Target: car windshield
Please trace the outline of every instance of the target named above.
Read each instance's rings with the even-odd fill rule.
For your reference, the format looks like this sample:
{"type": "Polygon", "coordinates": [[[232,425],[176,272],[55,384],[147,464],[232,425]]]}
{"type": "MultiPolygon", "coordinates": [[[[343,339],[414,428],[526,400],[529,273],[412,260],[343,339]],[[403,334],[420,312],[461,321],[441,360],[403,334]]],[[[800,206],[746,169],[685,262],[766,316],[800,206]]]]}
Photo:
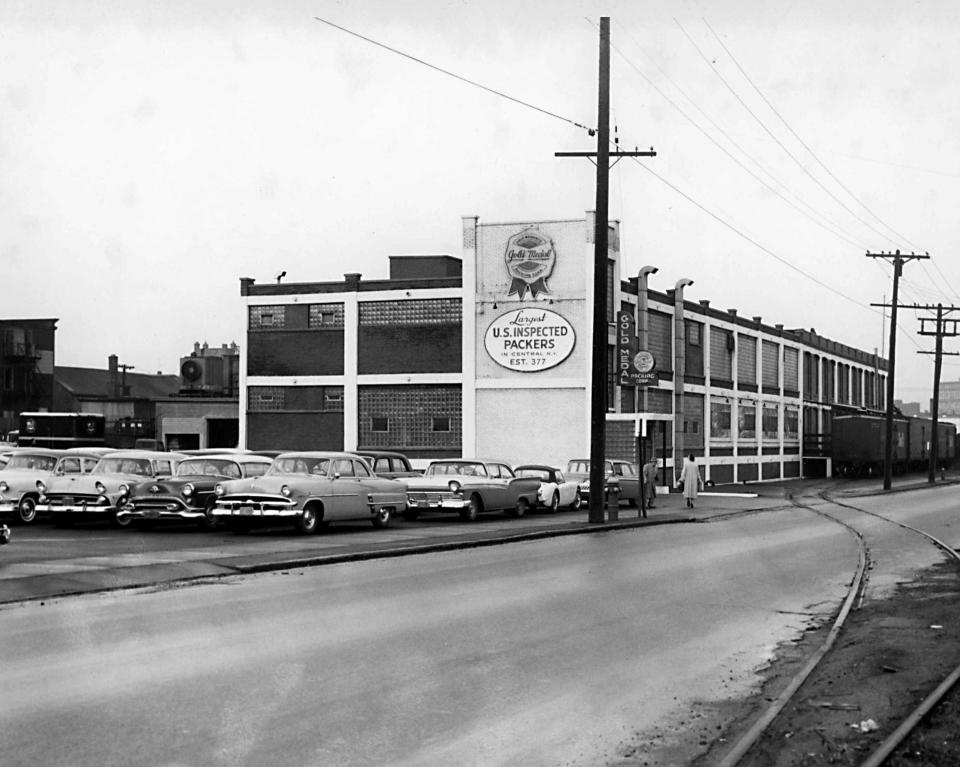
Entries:
{"type": "Polygon", "coordinates": [[[518,468],[515,473],[519,477],[526,477],[537,478],[543,481],[550,481],[550,471],[545,469],[529,468],[518,468]]]}
{"type": "Polygon", "coordinates": [[[45,472],[52,472],[57,462],[57,458],[52,455],[22,454],[14,454],[6,465],[5,469],[16,470],[23,470],[45,472]]]}
{"type": "Polygon", "coordinates": [[[482,463],[476,462],[466,462],[444,461],[430,464],[425,473],[428,476],[455,475],[487,477],[486,467],[482,463]]]}
{"type": "Polygon", "coordinates": [[[124,474],[146,476],[152,476],[151,462],[147,459],[112,457],[103,457],[94,469],[92,473],[101,474],[124,474]]]}
{"type": "Polygon", "coordinates": [[[225,459],[190,459],[182,462],[178,467],[176,472],[177,476],[224,476],[232,478],[241,478],[241,472],[237,462],[225,459]]]}
{"type": "Polygon", "coordinates": [[[331,459],[294,455],[276,458],[266,474],[273,475],[286,475],[290,474],[323,476],[327,475],[331,459]]]}

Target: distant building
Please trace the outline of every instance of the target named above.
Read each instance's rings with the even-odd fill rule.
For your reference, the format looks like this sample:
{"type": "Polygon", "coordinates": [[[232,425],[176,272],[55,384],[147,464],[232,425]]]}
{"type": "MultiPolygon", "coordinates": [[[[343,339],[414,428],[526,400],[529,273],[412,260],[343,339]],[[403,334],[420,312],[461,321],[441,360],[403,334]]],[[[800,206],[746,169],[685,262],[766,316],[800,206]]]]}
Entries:
{"type": "Polygon", "coordinates": [[[107,369],[60,366],[55,367],[55,384],[52,409],[64,412],[101,413],[105,416],[105,437],[109,445],[119,447],[131,447],[137,438],[154,438],[156,434],[156,403],[159,399],[177,395],[180,383],[179,376],[159,373],[149,374],[134,372],[126,366],[120,364],[117,355],[109,355],[107,369]]]}
{"type": "Polygon", "coordinates": [[[50,410],[53,406],[56,319],[9,319],[0,321],[0,433],[4,434],[19,427],[19,413],[50,410]]]}
{"type": "MultiPolygon", "coordinates": [[[[941,381],[939,389],[939,415],[942,417],[946,416],[953,417],[960,417],[960,381],[941,381]]],[[[932,400],[931,402],[931,412],[932,410],[932,400]]]]}
{"type": "Polygon", "coordinates": [[[901,400],[894,400],[894,406],[905,416],[917,416],[921,414],[922,410],[919,402],[905,402],[901,400]]]}
{"type": "Polygon", "coordinates": [[[229,397],[237,397],[239,385],[239,348],[236,343],[224,344],[220,347],[210,347],[205,341],[202,345],[196,341],[193,353],[180,359],[180,394],[186,396],[229,397]]]}

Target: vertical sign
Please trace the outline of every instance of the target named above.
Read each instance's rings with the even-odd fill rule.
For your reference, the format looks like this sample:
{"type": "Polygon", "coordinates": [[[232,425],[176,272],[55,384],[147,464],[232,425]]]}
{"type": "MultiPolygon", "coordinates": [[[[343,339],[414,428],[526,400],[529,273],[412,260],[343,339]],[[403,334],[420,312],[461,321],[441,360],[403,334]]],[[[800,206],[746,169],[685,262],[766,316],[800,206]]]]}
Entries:
{"type": "Polygon", "coordinates": [[[633,360],[637,350],[637,342],[635,320],[632,311],[619,311],[617,317],[617,367],[620,386],[634,386],[636,382],[632,374],[634,370],[633,360]]]}

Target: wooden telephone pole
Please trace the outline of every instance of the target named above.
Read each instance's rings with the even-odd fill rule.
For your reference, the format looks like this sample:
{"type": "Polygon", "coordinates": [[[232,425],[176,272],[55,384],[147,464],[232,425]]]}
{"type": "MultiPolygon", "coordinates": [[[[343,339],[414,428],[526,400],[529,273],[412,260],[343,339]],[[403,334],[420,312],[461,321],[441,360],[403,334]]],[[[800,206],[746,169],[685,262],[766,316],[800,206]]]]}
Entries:
{"type": "Polygon", "coordinates": [[[606,314],[607,296],[608,222],[609,179],[610,159],[631,156],[657,156],[653,150],[628,152],[610,151],[609,124],[610,98],[610,32],[609,17],[601,17],[600,24],[598,119],[596,152],[555,152],[556,157],[581,157],[596,158],[596,199],[594,248],[593,313],[591,388],[591,440],[588,521],[592,523],[605,522],[605,474],[604,470],[607,370],[608,327],[606,314]]]}
{"type": "MultiPolygon", "coordinates": [[[[958,311],[957,307],[945,307],[941,304],[937,304],[936,328],[933,332],[926,330],[925,323],[935,321],[928,317],[921,318],[921,324],[920,335],[932,335],[936,336],[935,351],[933,394],[931,409],[932,432],[929,457],[928,480],[931,484],[935,482],[939,448],[939,390],[942,365],[942,356],[945,354],[957,356],[960,352],[943,352],[942,345],[944,337],[957,337],[960,333],[956,327],[960,320],[943,318],[944,312],[958,311]],[[946,323],[951,323],[951,331],[946,330],[946,323]]],[[[916,309],[931,310],[935,307],[917,305],[916,309]]],[[[929,354],[932,352],[920,351],[921,354],[929,354]]]]}
{"type": "MultiPolygon", "coordinates": [[[[929,254],[919,255],[915,254],[903,255],[897,250],[893,253],[882,252],[878,254],[866,253],[867,257],[891,260],[894,267],[892,304],[888,305],[891,309],[891,323],[889,341],[889,363],[887,385],[886,415],[885,422],[884,471],[883,488],[888,491],[892,485],[894,381],[895,372],[897,316],[899,279],[902,273],[903,262],[912,260],[929,259],[929,254]]],[[[874,306],[888,306],[884,304],[870,304],[874,306]]]]}

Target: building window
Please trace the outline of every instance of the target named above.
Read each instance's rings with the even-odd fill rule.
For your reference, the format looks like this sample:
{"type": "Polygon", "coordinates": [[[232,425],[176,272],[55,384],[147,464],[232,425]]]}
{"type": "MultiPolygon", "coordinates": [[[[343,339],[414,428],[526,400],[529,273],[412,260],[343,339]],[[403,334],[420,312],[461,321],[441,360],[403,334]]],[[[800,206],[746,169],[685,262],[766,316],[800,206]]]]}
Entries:
{"type": "Polygon", "coordinates": [[[447,432],[451,431],[451,422],[449,417],[432,417],[432,431],[437,432],[447,432]]]}
{"type": "Polygon", "coordinates": [[[371,419],[371,432],[376,432],[381,433],[389,431],[389,418],[384,416],[373,416],[371,419]]]}
{"type": "Polygon", "coordinates": [[[342,303],[325,303],[321,304],[309,304],[308,327],[314,329],[319,328],[342,329],[344,326],[344,308],[342,303]]]}
{"type": "Polygon", "coordinates": [[[702,325],[696,322],[686,321],[686,327],[687,343],[692,346],[701,346],[702,325]]]}
{"type": "Polygon", "coordinates": [[[253,306],[249,307],[249,327],[251,330],[284,328],[286,325],[285,306],[281,305],[273,305],[271,306],[253,306]]]}
{"type": "Polygon", "coordinates": [[[799,409],[794,407],[786,407],[784,410],[784,438],[787,440],[799,440],[799,409]]]}
{"type": "Polygon", "coordinates": [[[343,412],[344,408],[344,393],[342,388],[338,387],[330,387],[324,389],[323,404],[323,410],[326,412],[343,412]]]}
{"type": "Polygon", "coordinates": [[[364,327],[429,326],[445,326],[462,324],[462,299],[421,299],[390,301],[364,302],[359,304],[359,324],[364,327]]]}
{"type": "Polygon", "coordinates": [[[731,421],[732,411],[731,404],[726,401],[711,400],[711,439],[722,439],[726,440],[731,438],[731,421]]]}
{"type": "Polygon", "coordinates": [[[738,434],[740,439],[749,440],[756,440],[756,405],[751,402],[744,401],[739,403],[738,414],[738,434]]]}
{"type": "Polygon", "coordinates": [[[257,412],[280,411],[284,409],[284,389],[281,387],[250,387],[248,390],[248,410],[251,412],[257,412]]]}
{"type": "Polygon", "coordinates": [[[775,440],[779,439],[779,407],[776,405],[768,405],[764,404],[762,410],[762,431],[764,440],[775,440]]]}

